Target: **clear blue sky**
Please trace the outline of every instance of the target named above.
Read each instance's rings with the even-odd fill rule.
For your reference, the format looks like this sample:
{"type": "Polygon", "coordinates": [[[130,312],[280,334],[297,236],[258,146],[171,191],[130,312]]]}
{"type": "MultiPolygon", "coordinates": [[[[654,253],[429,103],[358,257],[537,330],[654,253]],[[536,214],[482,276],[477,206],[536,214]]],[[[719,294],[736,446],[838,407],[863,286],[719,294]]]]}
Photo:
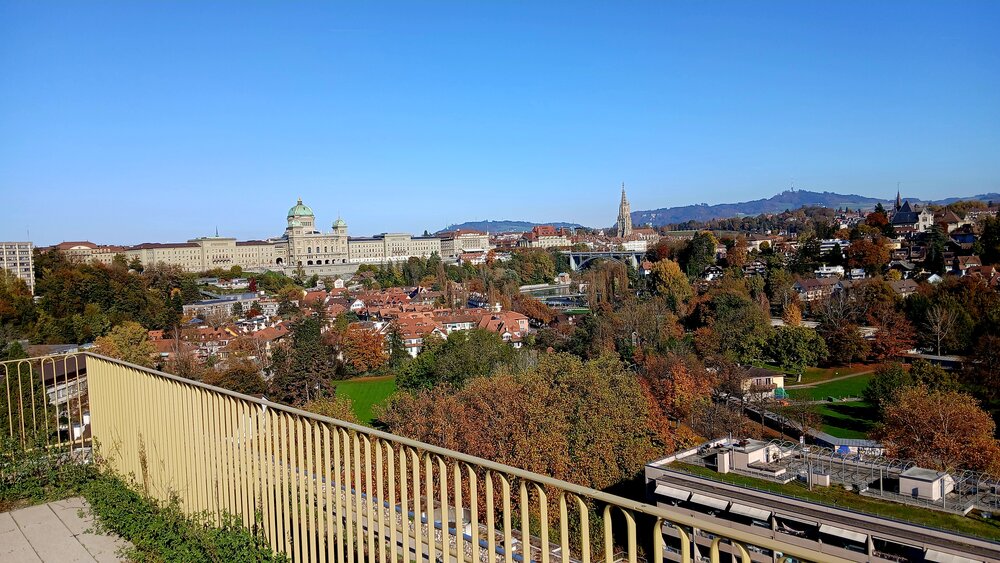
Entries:
{"type": "Polygon", "coordinates": [[[1000,190],[1000,2],[603,2],[598,4],[530,2],[58,2],[1,0],[0,13],[0,240],[31,238],[40,244],[82,239],[105,242],[175,241],[213,233],[256,238],[281,234],[285,211],[301,195],[326,230],[340,213],[354,236],[392,230],[418,232],[472,219],[565,220],[600,226],[614,223],[620,182],[625,181],[634,210],[703,202],[731,202],[769,196],[789,186],[891,197],[899,180],[906,195],[929,198],[1000,190]]]}

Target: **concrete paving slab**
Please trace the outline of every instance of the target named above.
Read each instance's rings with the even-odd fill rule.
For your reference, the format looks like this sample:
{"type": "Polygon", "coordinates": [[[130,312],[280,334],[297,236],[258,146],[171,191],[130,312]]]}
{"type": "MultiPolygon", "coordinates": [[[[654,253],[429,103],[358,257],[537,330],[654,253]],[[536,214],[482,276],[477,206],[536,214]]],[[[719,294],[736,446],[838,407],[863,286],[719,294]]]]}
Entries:
{"type": "Polygon", "coordinates": [[[0,533],[0,561],[15,563],[38,563],[42,561],[31,546],[20,530],[16,529],[0,533]]]}
{"type": "Polygon", "coordinates": [[[0,513],[0,534],[16,530],[17,526],[13,519],[10,515],[10,513],[0,513]]]}
{"type": "Polygon", "coordinates": [[[81,498],[73,498],[42,505],[24,508],[8,513],[0,513],[0,562],[53,562],[111,562],[123,560],[117,554],[128,543],[120,538],[92,533],[94,525],[85,500],[81,498]]]}

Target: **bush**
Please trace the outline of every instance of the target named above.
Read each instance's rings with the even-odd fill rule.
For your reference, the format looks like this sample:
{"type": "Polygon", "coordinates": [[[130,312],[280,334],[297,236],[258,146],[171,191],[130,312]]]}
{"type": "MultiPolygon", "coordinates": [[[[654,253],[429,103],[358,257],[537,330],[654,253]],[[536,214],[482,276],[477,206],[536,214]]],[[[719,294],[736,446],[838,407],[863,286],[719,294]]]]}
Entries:
{"type": "Polygon", "coordinates": [[[193,517],[184,515],[176,498],[165,504],[161,504],[140,494],[115,477],[103,475],[87,483],[82,492],[90,504],[92,512],[98,517],[99,528],[116,533],[132,543],[125,556],[134,561],[197,561],[242,562],[286,561],[283,555],[273,553],[265,537],[259,529],[249,530],[243,526],[239,518],[227,514],[222,517],[221,524],[217,524],[206,514],[193,517]]]}
{"type": "Polygon", "coordinates": [[[273,554],[267,539],[259,529],[250,530],[243,526],[239,518],[225,514],[220,523],[206,514],[190,517],[181,512],[178,499],[160,503],[137,492],[121,479],[97,469],[94,464],[80,462],[79,457],[65,448],[47,448],[41,439],[24,447],[16,440],[0,435],[0,513],[22,505],[53,501],[79,495],[86,497],[96,518],[96,530],[114,532],[133,544],[124,555],[133,561],[179,561],[256,562],[287,561],[286,556],[273,554]]]}

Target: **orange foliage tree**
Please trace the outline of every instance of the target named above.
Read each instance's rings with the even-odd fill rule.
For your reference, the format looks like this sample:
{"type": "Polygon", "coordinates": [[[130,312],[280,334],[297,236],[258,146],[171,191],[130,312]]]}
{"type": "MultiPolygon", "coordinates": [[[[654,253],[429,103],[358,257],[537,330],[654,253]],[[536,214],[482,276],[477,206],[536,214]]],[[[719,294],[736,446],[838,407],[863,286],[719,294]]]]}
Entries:
{"type": "Polygon", "coordinates": [[[884,408],[883,422],[876,427],[872,437],[882,442],[888,456],[912,460],[919,466],[945,471],[951,471],[959,468],[966,469],[994,471],[1000,470],[1000,443],[994,436],[995,422],[971,395],[956,391],[933,391],[922,385],[903,389],[895,395],[895,400],[884,408]]]}
{"type": "Polygon", "coordinates": [[[397,393],[377,416],[393,431],[423,441],[599,489],[612,485],[632,476],[650,459],[673,445],[662,443],[650,427],[649,407],[635,377],[615,356],[609,355],[587,362],[569,354],[553,354],[540,357],[537,367],[526,371],[504,370],[492,376],[472,378],[459,390],[443,385],[416,393],[397,393]]]}
{"type": "Polygon", "coordinates": [[[343,336],[342,343],[346,362],[352,366],[358,373],[363,373],[376,370],[387,363],[388,357],[385,347],[385,338],[381,333],[358,324],[353,324],[348,326],[343,336]]]}

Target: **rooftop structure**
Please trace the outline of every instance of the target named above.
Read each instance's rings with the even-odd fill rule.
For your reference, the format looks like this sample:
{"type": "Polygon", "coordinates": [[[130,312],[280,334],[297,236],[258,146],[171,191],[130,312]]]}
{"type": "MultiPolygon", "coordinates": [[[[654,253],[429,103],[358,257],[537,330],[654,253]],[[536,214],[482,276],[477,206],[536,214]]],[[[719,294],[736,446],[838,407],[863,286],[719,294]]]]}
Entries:
{"type": "MultiPolygon", "coordinates": [[[[969,472],[948,473],[915,467],[911,464],[845,448],[840,451],[779,441],[739,440],[721,438],[647,464],[645,472],[650,501],[681,514],[703,514],[726,522],[735,529],[764,528],[808,542],[824,545],[833,554],[858,561],[987,561],[1000,556],[1000,535],[988,524],[978,524],[983,516],[1000,509],[999,479],[988,474],[969,472]],[[950,529],[934,529],[926,524],[948,520],[950,529]],[[975,510],[976,519],[963,517],[975,510]],[[880,514],[892,514],[894,519],[883,518],[880,514]],[[981,537],[957,536],[962,533],[981,537]]],[[[679,538],[667,532],[668,546],[679,538]]]]}

